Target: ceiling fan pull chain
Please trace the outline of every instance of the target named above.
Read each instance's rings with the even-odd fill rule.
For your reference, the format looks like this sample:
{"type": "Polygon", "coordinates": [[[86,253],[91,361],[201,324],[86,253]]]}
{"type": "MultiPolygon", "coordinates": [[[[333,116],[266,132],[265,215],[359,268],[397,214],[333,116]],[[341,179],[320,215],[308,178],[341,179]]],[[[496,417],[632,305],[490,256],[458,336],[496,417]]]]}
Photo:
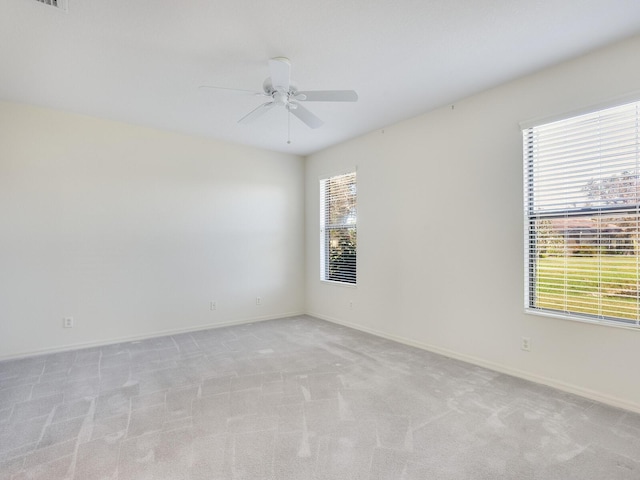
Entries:
{"type": "Polygon", "coordinates": [[[288,113],[287,117],[288,121],[288,133],[287,144],[291,144],[290,133],[290,125],[291,113],[290,108],[287,108],[288,113]]]}

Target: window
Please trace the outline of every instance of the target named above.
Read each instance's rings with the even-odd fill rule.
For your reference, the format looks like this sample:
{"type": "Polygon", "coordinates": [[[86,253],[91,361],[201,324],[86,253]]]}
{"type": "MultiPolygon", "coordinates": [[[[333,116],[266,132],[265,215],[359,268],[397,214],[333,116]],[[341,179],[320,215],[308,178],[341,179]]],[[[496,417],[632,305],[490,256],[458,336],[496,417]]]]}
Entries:
{"type": "Polygon", "coordinates": [[[640,101],[530,128],[523,129],[525,215],[526,219],[525,250],[526,310],[618,325],[639,326],[640,256],[640,101]]]}
{"type": "Polygon", "coordinates": [[[353,172],[320,180],[320,215],[321,223],[320,227],[321,241],[321,280],[352,284],[356,284],[356,173],[353,172]]]}

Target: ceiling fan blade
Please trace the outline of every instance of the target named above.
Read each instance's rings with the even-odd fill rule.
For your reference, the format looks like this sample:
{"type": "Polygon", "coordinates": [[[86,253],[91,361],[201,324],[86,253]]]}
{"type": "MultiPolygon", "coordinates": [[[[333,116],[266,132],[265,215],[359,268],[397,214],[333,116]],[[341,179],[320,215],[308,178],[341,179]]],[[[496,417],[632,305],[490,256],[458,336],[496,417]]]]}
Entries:
{"type": "Polygon", "coordinates": [[[289,108],[289,112],[298,118],[304,123],[311,128],[314,129],[318,128],[323,125],[324,122],[314,114],[301,105],[297,103],[292,102],[292,106],[295,106],[295,108],[289,108]]]}
{"type": "Polygon", "coordinates": [[[267,102],[257,107],[239,120],[238,119],[238,123],[242,123],[245,124],[250,122],[262,116],[265,112],[269,110],[275,106],[275,102],[267,102]]]}
{"type": "Polygon", "coordinates": [[[272,85],[274,89],[282,88],[286,92],[289,90],[290,86],[291,63],[286,57],[276,57],[269,60],[269,68],[272,85]]]}
{"type": "Polygon", "coordinates": [[[258,96],[266,96],[264,92],[258,92],[251,90],[240,89],[224,87],[202,85],[197,88],[201,91],[218,90],[222,90],[235,92],[252,94],[258,96]]]}
{"type": "Polygon", "coordinates": [[[300,91],[296,92],[296,100],[303,101],[316,101],[339,102],[354,102],[358,100],[358,94],[353,90],[326,90],[324,91],[300,91]],[[306,98],[297,98],[303,94],[306,98]]]}

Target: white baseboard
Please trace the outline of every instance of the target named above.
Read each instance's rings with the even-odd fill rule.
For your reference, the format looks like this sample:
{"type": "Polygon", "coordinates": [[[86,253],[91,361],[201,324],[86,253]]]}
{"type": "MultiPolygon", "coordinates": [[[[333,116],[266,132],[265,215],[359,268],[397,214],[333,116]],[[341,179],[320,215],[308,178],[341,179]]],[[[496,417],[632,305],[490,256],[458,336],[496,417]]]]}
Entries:
{"type": "Polygon", "coordinates": [[[13,354],[4,356],[0,355],[0,361],[62,352],[79,349],[104,346],[113,344],[130,342],[171,335],[225,327],[230,326],[254,323],[256,322],[305,315],[305,312],[290,312],[273,315],[254,317],[212,324],[203,324],[190,327],[157,331],[143,334],[112,338],[93,342],[84,342],[37,350],[13,354]]]}
{"type": "Polygon", "coordinates": [[[307,312],[308,316],[324,320],[400,343],[411,346],[459,360],[495,371],[527,380],[605,404],[637,413],[640,413],[640,404],[619,398],[600,392],[585,388],[559,380],[542,376],[476,357],[416,341],[363,326],[324,315],[311,312],[307,312]]]}

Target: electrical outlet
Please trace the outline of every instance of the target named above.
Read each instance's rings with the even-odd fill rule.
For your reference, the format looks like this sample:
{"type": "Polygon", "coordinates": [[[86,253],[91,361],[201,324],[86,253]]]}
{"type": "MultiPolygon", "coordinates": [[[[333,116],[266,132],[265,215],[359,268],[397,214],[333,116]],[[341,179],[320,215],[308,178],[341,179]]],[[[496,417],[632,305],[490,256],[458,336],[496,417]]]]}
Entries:
{"type": "Polygon", "coordinates": [[[63,327],[66,328],[72,328],[74,325],[74,321],[73,317],[64,317],[63,322],[63,327]]]}
{"type": "Polygon", "coordinates": [[[352,309],[353,309],[353,301],[349,301],[349,308],[352,309]]]}
{"type": "Polygon", "coordinates": [[[210,304],[210,310],[213,311],[217,310],[217,302],[213,301],[211,301],[210,304]]]}
{"type": "Polygon", "coordinates": [[[262,304],[262,300],[261,297],[256,297],[256,305],[260,305],[262,304]]]}
{"type": "Polygon", "coordinates": [[[531,351],[531,339],[528,337],[522,337],[521,340],[521,349],[528,352],[531,351]]]}

